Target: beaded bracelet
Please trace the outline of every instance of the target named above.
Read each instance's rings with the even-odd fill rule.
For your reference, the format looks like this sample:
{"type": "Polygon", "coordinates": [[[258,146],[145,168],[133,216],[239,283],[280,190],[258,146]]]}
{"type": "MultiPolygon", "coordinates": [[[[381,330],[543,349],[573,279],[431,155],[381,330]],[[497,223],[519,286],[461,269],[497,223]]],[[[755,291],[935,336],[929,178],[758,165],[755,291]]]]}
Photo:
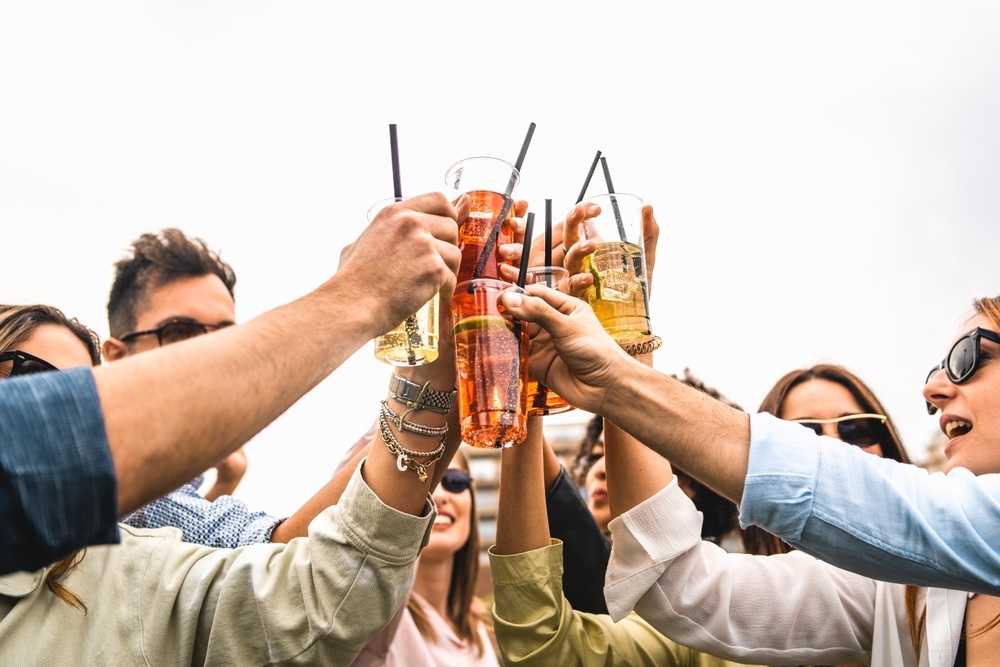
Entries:
{"type": "Polygon", "coordinates": [[[442,435],[438,447],[430,452],[420,452],[409,450],[402,446],[393,434],[383,413],[380,412],[378,423],[380,432],[390,454],[396,457],[397,468],[404,473],[408,468],[416,472],[422,485],[426,485],[428,477],[427,467],[441,459],[444,452],[446,435],[442,435]],[[432,457],[422,463],[415,461],[413,457],[424,457],[427,456],[432,457]]]}
{"type": "Polygon", "coordinates": [[[641,342],[624,344],[619,346],[627,353],[631,356],[650,353],[658,349],[662,346],[662,339],[658,336],[653,335],[651,339],[641,342]]]}
{"type": "Polygon", "coordinates": [[[382,400],[381,405],[382,415],[401,431],[408,431],[419,435],[439,437],[448,433],[448,424],[438,427],[433,427],[415,423],[405,419],[407,413],[401,416],[388,407],[388,400],[382,400]]]}

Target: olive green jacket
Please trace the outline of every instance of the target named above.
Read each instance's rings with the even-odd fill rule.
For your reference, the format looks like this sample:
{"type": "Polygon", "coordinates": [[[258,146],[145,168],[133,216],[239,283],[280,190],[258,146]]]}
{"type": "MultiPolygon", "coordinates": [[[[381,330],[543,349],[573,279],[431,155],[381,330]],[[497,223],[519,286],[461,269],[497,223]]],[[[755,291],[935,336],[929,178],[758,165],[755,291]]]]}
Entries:
{"type": "Polygon", "coordinates": [[[435,512],[430,500],[422,518],[401,513],[383,504],[356,471],[338,505],[327,509],[310,524],[308,537],[281,544],[262,544],[234,549],[218,549],[182,542],[180,529],[137,529],[122,525],[121,545],[89,548],[79,566],[63,582],[86,606],[86,614],[59,599],[44,585],[45,570],[0,576],[0,665],[34,666],[85,665],[143,666],[236,665],[348,665],[369,639],[391,619],[411,586],[415,559],[429,535],[435,512]]]}
{"type": "Polygon", "coordinates": [[[609,667],[615,665],[623,667],[734,667],[738,664],[692,650],[667,639],[634,613],[615,624],[608,615],[576,612],[562,594],[563,555],[561,542],[554,540],[552,546],[515,555],[501,556],[490,552],[490,558],[495,598],[493,611],[496,637],[504,664],[509,666],[609,667]]]}

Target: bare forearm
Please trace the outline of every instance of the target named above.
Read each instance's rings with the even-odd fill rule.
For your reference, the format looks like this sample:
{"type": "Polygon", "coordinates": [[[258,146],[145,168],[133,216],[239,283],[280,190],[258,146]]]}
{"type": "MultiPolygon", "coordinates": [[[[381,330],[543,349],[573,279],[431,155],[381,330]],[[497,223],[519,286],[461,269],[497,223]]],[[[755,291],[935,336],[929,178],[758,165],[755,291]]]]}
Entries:
{"type": "Polygon", "coordinates": [[[521,553],[548,546],[551,542],[546,511],[542,447],[542,418],[530,417],[528,423],[528,435],[524,443],[502,450],[501,480],[495,553],[502,555],[521,553]]]}
{"type": "Polygon", "coordinates": [[[264,314],[246,324],[123,360],[93,371],[104,416],[106,432],[117,476],[120,513],[125,514],[173,489],[223,459],[287,409],[374,335],[370,323],[354,305],[336,276],[318,290],[294,302],[264,314]]]}
{"type": "MultiPolygon", "coordinates": [[[[621,369],[619,384],[608,390],[601,407],[601,413],[642,443],[734,502],[741,500],[747,470],[750,438],[748,415],[728,407],[706,395],[652,369],[630,361],[628,367],[621,369]]],[[[613,463],[608,461],[609,488],[613,463]]],[[[616,494],[609,490],[613,504],[616,494]]]]}
{"type": "MultiPolygon", "coordinates": [[[[611,517],[615,518],[651,497],[669,483],[673,476],[669,461],[644,445],[610,421],[605,420],[605,462],[611,517]]],[[[652,353],[636,357],[645,367],[652,368],[652,353]]]]}

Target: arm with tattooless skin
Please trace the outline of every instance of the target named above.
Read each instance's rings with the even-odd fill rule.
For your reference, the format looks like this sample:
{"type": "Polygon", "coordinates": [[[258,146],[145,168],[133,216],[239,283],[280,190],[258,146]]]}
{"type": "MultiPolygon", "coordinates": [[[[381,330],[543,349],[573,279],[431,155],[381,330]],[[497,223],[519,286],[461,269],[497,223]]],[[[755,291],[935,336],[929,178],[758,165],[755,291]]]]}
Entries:
{"type": "MultiPolygon", "coordinates": [[[[591,310],[575,299],[540,285],[529,285],[526,294],[507,292],[500,298],[512,316],[540,325],[532,328],[531,375],[576,406],[602,414],[628,429],[633,436],[724,496],[740,504],[742,525],[759,525],[795,547],[849,570],[886,581],[1000,594],[1000,541],[997,537],[1000,514],[1000,475],[969,475],[960,467],[938,479],[917,468],[876,458],[817,436],[799,425],[785,423],[765,413],[749,417],[632,360],[606,337],[591,310]],[[844,494],[843,489],[848,480],[858,493],[844,494]],[[883,507],[883,512],[872,513],[870,507],[883,507]],[[897,530],[901,522],[912,530],[897,530]]],[[[986,350],[996,343],[981,342],[986,350]]]]}
{"type": "Polygon", "coordinates": [[[529,433],[525,443],[503,450],[496,545],[490,552],[491,568],[494,584],[494,626],[504,665],[532,665],[591,666],[606,665],[639,666],[643,665],[720,667],[735,664],[690,650],[666,638],[635,614],[616,623],[607,615],[575,611],[562,593],[562,543],[549,537],[545,508],[544,468],[540,418],[532,416],[529,420],[529,433]]]}

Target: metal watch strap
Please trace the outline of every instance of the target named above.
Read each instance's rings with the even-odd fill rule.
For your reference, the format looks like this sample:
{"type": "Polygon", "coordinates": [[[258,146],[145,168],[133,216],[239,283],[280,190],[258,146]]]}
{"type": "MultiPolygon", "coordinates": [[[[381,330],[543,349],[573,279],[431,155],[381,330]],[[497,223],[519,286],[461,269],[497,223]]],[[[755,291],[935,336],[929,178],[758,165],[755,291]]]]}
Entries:
{"type": "Polygon", "coordinates": [[[451,410],[455,403],[457,392],[453,390],[449,392],[432,390],[424,385],[417,384],[404,377],[394,374],[389,384],[389,391],[398,400],[412,409],[425,409],[441,414],[447,414],[451,410]]]}

